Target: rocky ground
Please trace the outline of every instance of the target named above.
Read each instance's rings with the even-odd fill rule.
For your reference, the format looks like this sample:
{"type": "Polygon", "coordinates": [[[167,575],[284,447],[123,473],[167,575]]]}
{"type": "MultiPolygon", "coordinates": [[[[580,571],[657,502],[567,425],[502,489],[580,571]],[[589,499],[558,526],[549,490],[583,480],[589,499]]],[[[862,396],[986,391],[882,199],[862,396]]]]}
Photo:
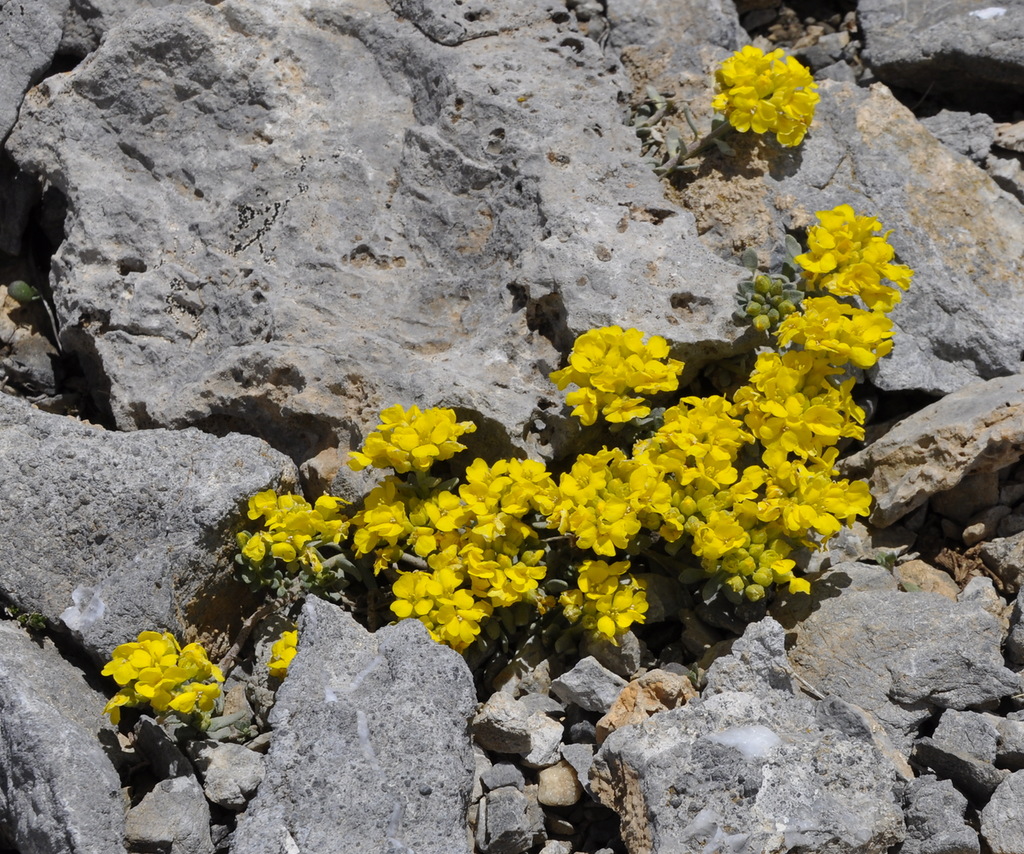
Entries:
{"type": "MultiPolygon", "coordinates": [[[[0,77],[0,473],[0,599],[0,836],[8,851],[203,854],[370,852],[517,854],[860,852],[1020,854],[1024,849],[1024,627],[1018,595],[1024,576],[1024,49],[1024,4],[874,0],[828,4],[717,0],[208,0],[0,0],[6,72],[0,77]],[[785,233],[802,234],[817,212],[844,203],[881,219],[916,279],[895,313],[897,346],[862,385],[872,418],[866,443],[848,449],[844,473],[871,481],[875,512],[808,561],[814,592],[734,610],[652,573],[648,621],[621,643],[553,649],[524,634],[485,658],[435,645],[416,621],[381,627],[382,602],[359,597],[356,612],[312,598],[300,611],[300,654],[280,685],[263,666],[283,619],[260,624],[228,679],[221,728],[189,742],[143,715],[115,727],[100,713],[113,688],[98,672],[114,646],[158,627],[223,655],[260,603],[233,575],[234,542],[248,497],[269,487],[359,497],[368,483],[341,465],[391,403],[452,407],[480,424],[470,450],[481,455],[531,454],[558,463],[579,438],[547,377],[583,330],[618,323],[668,337],[695,384],[708,367],[742,359],[757,343],[732,317],[743,249],[778,263],[785,233]],[[707,119],[711,69],[747,42],[788,48],[815,72],[822,98],[812,131],[797,151],[742,137],[685,176],[659,180],[633,128],[651,86],[707,119]],[[24,306],[6,292],[22,279],[44,296],[24,306]]],[[[681,111],[664,124],[688,133],[681,111]]]]}

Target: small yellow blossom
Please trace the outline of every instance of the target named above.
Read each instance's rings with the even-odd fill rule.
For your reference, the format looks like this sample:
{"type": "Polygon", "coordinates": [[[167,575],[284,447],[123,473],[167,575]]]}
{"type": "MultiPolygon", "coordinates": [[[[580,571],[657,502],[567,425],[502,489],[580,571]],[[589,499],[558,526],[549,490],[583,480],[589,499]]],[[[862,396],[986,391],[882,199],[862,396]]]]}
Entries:
{"type": "Polygon", "coordinates": [[[361,451],[351,452],[349,463],[351,468],[358,471],[370,466],[393,469],[397,474],[412,471],[426,472],[436,461],[449,459],[466,447],[456,440],[463,435],[476,431],[476,425],[471,422],[458,422],[454,410],[434,408],[421,411],[415,404],[407,410],[396,404],[381,412],[381,423],[367,438],[361,451]]]}
{"type": "Polygon", "coordinates": [[[285,630],[271,648],[271,657],[267,664],[271,675],[279,679],[285,678],[290,664],[297,652],[298,634],[296,630],[285,630]]]}
{"type": "Polygon", "coordinates": [[[195,642],[182,648],[172,634],[168,632],[143,631],[136,641],[119,645],[100,673],[113,677],[121,689],[105,706],[104,713],[109,714],[113,723],[119,723],[122,707],[149,704],[159,715],[173,710],[184,714],[197,713],[208,716],[221,692],[219,683],[224,681],[224,676],[218,667],[210,662],[204,649],[195,642]]]}
{"type": "Polygon", "coordinates": [[[718,93],[712,101],[713,109],[723,114],[733,128],[741,132],[773,133],[782,146],[796,146],[801,142],[811,124],[819,97],[816,84],[809,70],[780,49],[767,54],[754,46],[745,46],[724,61],[715,74],[718,93]]]}

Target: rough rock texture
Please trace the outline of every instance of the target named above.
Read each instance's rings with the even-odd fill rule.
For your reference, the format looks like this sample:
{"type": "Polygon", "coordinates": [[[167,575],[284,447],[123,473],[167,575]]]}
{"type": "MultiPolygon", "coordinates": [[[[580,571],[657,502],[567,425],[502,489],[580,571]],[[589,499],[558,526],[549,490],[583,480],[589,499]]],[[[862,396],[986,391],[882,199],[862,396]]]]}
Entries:
{"type": "Polygon", "coordinates": [[[995,140],[995,121],[985,113],[959,112],[944,110],[934,116],[922,119],[921,123],[943,143],[959,153],[964,155],[983,165],[995,140]]]}
{"type": "Polygon", "coordinates": [[[926,0],[863,0],[858,6],[858,19],[866,44],[865,59],[878,77],[891,85],[909,88],[947,98],[975,110],[1002,106],[1010,99],[1019,99],[1024,92],[1024,4],[1014,0],[987,5],[966,0],[940,4],[926,0]]]}
{"type": "Polygon", "coordinates": [[[963,820],[968,801],[946,780],[939,780],[929,774],[907,784],[905,813],[907,837],[900,849],[900,854],[979,854],[980,846],[977,833],[963,820]]]}
{"type": "Polygon", "coordinates": [[[963,478],[977,473],[995,471],[1010,465],[1024,456],[1024,373],[970,385],[945,397],[901,421],[881,438],[841,463],[844,475],[856,478],[867,477],[875,502],[870,521],[882,527],[889,525],[923,504],[930,496],[954,488],[963,478]]]}
{"type": "MultiPolygon", "coordinates": [[[[1024,245],[1024,212],[1017,200],[1003,192],[981,168],[942,145],[881,83],[864,89],[852,82],[820,80],[820,101],[810,133],[798,149],[784,149],[744,134],[729,139],[738,156],[706,155],[694,175],[682,183],[675,197],[695,215],[702,238],[724,258],[735,258],[750,246],[758,251],[762,264],[780,260],[784,236],[816,223],[815,212],[846,203],[859,213],[876,216],[891,235],[900,260],[916,271],[913,287],[892,315],[898,331],[892,355],[871,371],[872,379],[885,390],[917,389],[942,395],[974,381],[1017,372],[1022,366],[1017,318],[1024,309],[1024,262],[1017,247],[1024,245]]],[[[699,117],[708,96],[708,80],[713,67],[735,47],[729,27],[700,29],[706,41],[691,43],[674,0],[644,3],[644,18],[658,24],[634,29],[636,42],[623,55],[638,85],[649,84],[690,101],[699,117]],[[664,45],[677,39],[683,47],[677,53],[664,45]]],[[[686,125],[678,119],[679,132],[687,138],[686,125]]]]}
{"type": "Polygon", "coordinates": [[[232,854],[308,854],[412,850],[426,854],[456,854],[469,851],[465,818],[475,765],[467,727],[476,701],[470,672],[459,655],[431,641],[421,623],[411,619],[370,635],[346,611],[315,598],[305,604],[299,626],[299,650],[280,689],[270,722],[274,732],[263,783],[239,822],[232,854]]]}
{"type": "Polygon", "coordinates": [[[830,694],[860,706],[882,723],[896,747],[909,748],[915,729],[937,709],[977,709],[994,707],[1003,698],[1020,692],[1020,677],[1005,668],[1000,647],[1002,633],[998,622],[977,601],[956,603],[938,594],[922,592],[894,594],[888,591],[843,590],[838,596],[816,600],[810,615],[792,627],[797,637],[789,656],[795,671],[818,692],[830,694]]]}
{"type": "Polygon", "coordinates": [[[260,490],[295,484],[293,464],[262,442],[247,436],[212,437],[196,430],[117,433],[39,411],[23,400],[0,393],[0,482],[6,483],[6,498],[0,505],[0,592],[25,612],[38,612],[56,626],[62,621],[98,660],[104,660],[115,645],[135,639],[141,630],[173,630],[184,638],[219,630],[238,620],[247,592],[229,569],[236,549],[232,536],[244,520],[245,500],[260,490]]]}
{"type": "Polygon", "coordinates": [[[472,728],[475,741],[486,749],[501,753],[519,753],[529,767],[544,767],[555,763],[558,759],[558,749],[563,735],[563,725],[542,709],[534,709],[529,704],[506,693],[500,692],[490,696],[473,719],[472,728]]]}
{"type": "Polygon", "coordinates": [[[4,140],[17,120],[19,107],[27,90],[39,81],[50,64],[60,42],[62,31],[62,13],[69,0],[35,0],[35,2],[8,2],[0,7],[0,40],[4,45],[4,73],[0,78],[0,141],[4,140]]]}
{"type": "Polygon", "coordinates": [[[993,539],[983,544],[979,550],[980,555],[986,566],[994,572],[1003,582],[1011,593],[1017,593],[1020,589],[1024,580],[1024,531],[1007,537],[993,539]]]}
{"type": "Polygon", "coordinates": [[[79,669],[64,660],[50,642],[40,642],[10,622],[0,622],[0,838],[6,838],[23,854],[108,854],[123,848],[125,813],[119,777],[101,745],[116,744],[116,734],[102,713],[105,697],[87,684],[79,669]]]}
{"type": "Polygon", "coordinates": [[[716,261],[695,237],[692,217],[666,203],[662,188],[641,159],[617,97],[626,85],[617,64],[565,22],[565,11],[541,0],[521,0],[476,13],[451,0],[431,4],[376,0],[301,9],[291,3],[228,3],[148,10],[109,32],[101,47],[69,75],[49,79],[31,93],[7,147],[18,162],[65,193],[70,209],[52,283],[64,346],[83,358],[90,381],[109,390],[109,408],[119,428],[192,425],[257,433],[301,462],[333,446],[351,447],[391,402],[456,406],[508,427],[516,444],[535,447],[550,439],[543,420],[556,395],[546,378],[577,332],[613,322],[671,336],[695,369],[702,359],[734,352],[741,330],[730,320],[738,268],[716,261]]]}
{"type": "MultiPolygon", "coordinates": [[[[883,852],[904,838],[903,819],[894,797],[895,768],[872,744],[868,733],[837,723],[827,707],[792,692],[774,688],[776,673],[788,667],[781,658],[762,670],[763,678],[756,692],[732,690],[730,679],[737,669],[723,669],[721,680],[714,684],[710,673],[708,694],[678,709],[658,713],[644,723],[614,731],[597,753],[591,775],[592,788],[602,802],[619,810],[623,818],[623,837],[632,854],[670,854],[715,849],[743,854],[773,850],[805,849],[820,852],[883,852]]],[[[784,648],[782,627],[769,619],[748,629],[755,648],[784,648]],[[774,643],[761,640],[769,633],[778,639],[774,643]]],[[[741,684],[752,685],[762,657],[755,651],[741,684]]]]}
{"type": "Polygon", "coordinates": [[[180,776],[159,782],[129,813],[126,821],[125,840],[131,850],[168,852],[166,854],[213,854],[214,850],[210,829],[210,811],[202,789],[194,776],[180,776]]]}
{"type": "Polygon", "coordinates": [[[999,787],[981,813],[981,835],[991,854],[1016,854],[1024,849],[1024,815],[1019,808],[1024,795],[1024,772],[1019,771],[1010,775],[999,787]]]}

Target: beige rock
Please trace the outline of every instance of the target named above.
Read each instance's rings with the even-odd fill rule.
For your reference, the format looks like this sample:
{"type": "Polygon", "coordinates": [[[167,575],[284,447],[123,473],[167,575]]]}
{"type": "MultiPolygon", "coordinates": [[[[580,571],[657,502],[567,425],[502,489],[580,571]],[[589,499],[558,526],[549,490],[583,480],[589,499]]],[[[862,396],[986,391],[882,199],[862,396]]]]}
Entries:
{"type": "Polygon", "coordinates": [[[934,567],[921,560],[913,560],[896,566],[895,572],[900,583],[905,590],[937,593],[953,601],[957,601],[959,587],[951,576],[942,570],[934,567]]]}
{"type": "Polygon", "coordinates": [[[878,526],[886,527],[920,506],[933,495],[952,489],[965,477],[980,472],[997,471],[1016,462],[1024,452],[1024,375],[1017,374],[969,385],[947,396],[900,422],[884,436],[841,464],[846,477],[868,477],[875,500],[871,521],[878,526]]]}
{"type": "Polygon", "coordinates": [[[547,806],[570,806],[578,802],[582,794],[582,789],[575,770],[570,763],[563,759],[557,763],[541,770],[538,775],[538,799],[541,804],[547,806]]]}
{"type": "Polygon", "coordinates": [[[630,724],[641,723],[656,712],[676,708],[699,695],[688,677],[657,668],[629,683],[622,691],[606,715],[599,720],[596,726],[596,739],[599,744],[614,730],[630,724]]]}

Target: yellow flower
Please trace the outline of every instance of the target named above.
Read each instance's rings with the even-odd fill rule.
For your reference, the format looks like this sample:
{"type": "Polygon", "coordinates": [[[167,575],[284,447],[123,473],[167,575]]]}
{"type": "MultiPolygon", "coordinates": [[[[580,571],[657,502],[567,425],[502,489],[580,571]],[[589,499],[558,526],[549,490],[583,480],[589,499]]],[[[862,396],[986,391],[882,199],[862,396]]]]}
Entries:
{"type": "Polygon", "coordinates": [[[586,426],[594,424],[599,416],[612,423],[621,423],[650,414],[650,408],[639,395],[649,395],[676,390],[683,362],[668,358],[669,346],[661,336],[651,336],[645,345],[640,330],[612,326],[591,330],[579,336],[574,343],[566,368],[552,373],[550,378],[561,390],[574,383],[579,388],[566,396],[567,404],[574,407],[573,414],[586,426]]]}
{"type": "Polygon", "coordinates": [[[296,630],[285,630],[271,648],[271,657],[267,664],[271,676],[282,680],[287,674],[289,666],[296,654],[298,637],[296,630]]]}
{"type": "Polygon", "coordinates": [[[466,447],[457,441],[460,436],[476,431],[476,425],[471,422],[457,422],[454,410],[433,408],[422,411],[415,405],[406,410],[397,404],[383,411],[378,428],[368,436],[361,451],[351,452],[349,463],[351,468],[358,471],[370,466],[393,469],[397,474],[412,471],[426,472],[435,461],[449,459],[466,447]]]}
{"type": "Polygon", "coordinates": [[[909,267],[892,263],[896,252],[887,240],[889,233],[877,234],[883,228],[876,218],[856,215],[851,206],[843,204],[829,211],[821,211],[816,214],[821,224],[808,230],[808,251],[794,259],[803,268],[810,287],[827,291],[838,296],[859,296],[872,311],[889,312],[902,297],[899,289],[906,290],[910,285],[913,272],[909,267]],[[898,288],[887,285],[886,281],[896,284],[898,288]]]}
{"type": "Polygon", "coordinates": [[[175,711],[186,715],[196,713],[208,716],[221,692],[219,683],[225,681],[221,670],[208,659],[206,651],[198,644],[189,644],[183,650],[170,632],[145,631],[139,635],[137,641],[119,645],[100,673],[113,677],[122,688],[105,706],[104,713],[109,714],[113,723],[119,723],[122,707],[148,704],[158,713],[175,711]],[[215,684],[202,684],[212,679],[215,684]]]}
{"type": "Polygon", "coordinates": [[[801,142],[812,121],[816,104],[820,99],[810,71],[793,58],[785,56],[781,49],[766,55],[758,47],[746,46],[722,63],[715,76],[718,93],[712,101],[712,108],[723,114],[733,128],[741,132],[773,133],[782,146],[795,146],[801,142]]]}

